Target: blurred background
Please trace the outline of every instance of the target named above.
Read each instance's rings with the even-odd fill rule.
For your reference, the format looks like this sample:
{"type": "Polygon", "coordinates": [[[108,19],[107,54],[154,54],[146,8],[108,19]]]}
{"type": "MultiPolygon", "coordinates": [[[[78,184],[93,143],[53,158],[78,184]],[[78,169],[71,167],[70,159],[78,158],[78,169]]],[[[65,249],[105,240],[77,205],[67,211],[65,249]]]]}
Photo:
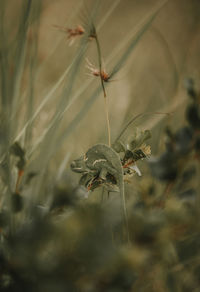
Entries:
{"type": "Polygon", "coordinates": [[[12,112],[8,114],[10,122],[10,130],[9,144],[18,139],[26,151],[29,168],[36,172],[43,170],[43,175],[49,172],[51,180],[57,172],[61,173],[65,170],[69,171],[69,176],[78,177],[71,173],[70,166],[71,161],[86,152],[88,148],[98,143],[108,143],[104,101],[99,78],[93,76],[88,67],[88,61],[98,69],[98,58],[96,46],[94,40],[86,41],[81,35],[70,39],[68,29],[75,29],[78,25],[87,28],[92,18],[97,31],[103,62],[103,69],[110,75],[117,65],[117,72],[106,85],[111,132],[112,143],[124,126],[133,117],[142,113],[152,113],[139,118],[129,127],[123,137],[125,142],[135,126],[152,131],[151,147],[153,156],[163,150],[164,141],[162,135],[164,127],[169,126],[176,130],[183,122],[185,109],[187,101],[184,85],[186,78],[193,78],[198,91],[199,67],[199,20],[200,4],[198,0],[178,0],[172,1],[144,0],[138,1],[124,0],[78,1],[50,0],[36,1],[32,3],[30,14],[26,21],[26,14],[30,7],[26,6],[24,1],[16,0],[14,1],[1,1],[2,27],[1,40],[5,47],[9,47],[7,72],[7,101],[13,94],[12,112]]]}

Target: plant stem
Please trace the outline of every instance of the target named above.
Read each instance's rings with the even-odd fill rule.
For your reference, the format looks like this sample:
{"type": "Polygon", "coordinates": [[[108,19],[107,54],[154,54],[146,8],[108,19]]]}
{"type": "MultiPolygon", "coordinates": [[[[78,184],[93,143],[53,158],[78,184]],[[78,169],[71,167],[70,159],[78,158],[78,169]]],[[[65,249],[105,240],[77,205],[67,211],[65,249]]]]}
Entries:
{"type": "Polygon", "coordinates": [[[97,36],[96,29],[95,32],[95,39],[97,47],[98,56],[99,70],[99,75],[101,80],[101,84],[104,96],[104,103],[106,118],[107,129],[108,135],[108,144],[111,148],[111,133],[110,126],[109,115],[107,99],[106,91],[105,90],[104,82],[101,72],[102,74],[102,62],[101,53],[100,44],[97,36]]]}
{"type": "Polygon", "coordinates": [[[110,148],[111,146],[111,137],[110,124],[109,115],[108,108],[107,99],[105,95],[104,98],[104,103],[105,107],[106,119],[107,126],[108,138],[108,144],[110,148]]]}

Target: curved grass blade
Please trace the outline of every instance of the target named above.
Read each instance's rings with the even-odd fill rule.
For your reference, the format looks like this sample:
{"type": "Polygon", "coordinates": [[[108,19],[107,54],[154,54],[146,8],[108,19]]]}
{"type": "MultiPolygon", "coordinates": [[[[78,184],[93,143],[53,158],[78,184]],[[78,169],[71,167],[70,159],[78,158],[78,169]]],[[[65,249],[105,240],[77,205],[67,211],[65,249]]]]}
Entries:
{"type": "Polygon", "coordinates": [[[150,32],[152,32],[160,43],[163,49],[169,64],[171,64],[172,68],[174,84],[174,88],[176,89],[177,85],[179,82],[179,76],[177,67],[173,57],[172,51],[171,51],[168,43],[160,31],[154,27],[153,26],[150,30],[150,32]]]}

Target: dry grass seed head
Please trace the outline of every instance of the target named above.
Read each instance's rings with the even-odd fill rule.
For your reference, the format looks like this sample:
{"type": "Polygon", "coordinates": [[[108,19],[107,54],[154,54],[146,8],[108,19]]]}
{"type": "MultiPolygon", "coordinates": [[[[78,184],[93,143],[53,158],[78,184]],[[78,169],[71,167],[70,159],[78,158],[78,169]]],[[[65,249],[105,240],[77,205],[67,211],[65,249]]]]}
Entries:
{"type": "Polygon", "coordinates": [[[106,69],[102,69],[101,71],[94,66],[87,58],[86,60],[87,64],[87,68],[90,70],[90,74],[88,74],[94,76],[98,77],[102,77],[100,78],[105,82],[111,81],[110,80],[110,75],[104,70],[106,69]]]}
{"type": "Polygon", "coordinates": [[[78,25],[74,28],[68,28],[56,25],[53,26],[55,27],[66,34],[67,34],[67,39],[70,40],[70,44],[71,46],[77,37],[81,37],[85,32],[85,29],[82,27],[84,26],[78,25]]]}

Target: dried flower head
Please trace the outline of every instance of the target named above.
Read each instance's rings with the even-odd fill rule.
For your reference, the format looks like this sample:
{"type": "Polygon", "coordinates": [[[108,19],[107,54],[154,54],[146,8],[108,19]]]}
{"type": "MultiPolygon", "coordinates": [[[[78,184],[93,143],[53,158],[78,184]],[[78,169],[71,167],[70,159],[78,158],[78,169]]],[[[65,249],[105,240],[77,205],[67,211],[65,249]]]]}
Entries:
{"type": "Polygon", "coordinates": [[[75,38],[81,36],[85,33],[85,29],[80,25],[78,25],[74,28],[67,28],[60,26],[55,25],[55,27],[59,29],[61,31],[67,34],[68,36],[69,41],[70,39],[70,45],[74,42],[75,38]]]}
{"type": "Polygon", "coordinates": [[[69,39],[74,37],[83,35],[85,31],[83,27],[80,25],[79,24],[76,28],[72,29],[69,28],[68,30],[67,28],[68,36],[69,39]]]}
{"type": "Polygon", "coordinates": [[[106,69],[102,69],[101,71],[94,66],[88,59],[86,59],[88,66],[87,64],[87,68],[90,70],[90,74],[88,75],[92,75],[97,77],[101,77],[101,79],[105,82],[109,82],[110,80],[110,75],[104,70],[106,69]]]}
{"type": "Polygon", "coordinates": [[[145,155],[147,157],[151,155],[151,149],[150,145],[142,144],[140,148],[145,155]]]}
{"type": "Polygon", "coordinates": [[[140,176],[141,176],[141,173],[138,167],[137,166],[136,161],[141,160],[147,157],[151,154],[151,150],[150,146],[143,143],[139,148],[132,151],[128,149],[126,149],[124,156],[124,157],[122,160],[122,166],[124,170],[124,176],[125,181],[128,181],[128,178],[132,176],[132,175],[136,173],[140,176]]]}

